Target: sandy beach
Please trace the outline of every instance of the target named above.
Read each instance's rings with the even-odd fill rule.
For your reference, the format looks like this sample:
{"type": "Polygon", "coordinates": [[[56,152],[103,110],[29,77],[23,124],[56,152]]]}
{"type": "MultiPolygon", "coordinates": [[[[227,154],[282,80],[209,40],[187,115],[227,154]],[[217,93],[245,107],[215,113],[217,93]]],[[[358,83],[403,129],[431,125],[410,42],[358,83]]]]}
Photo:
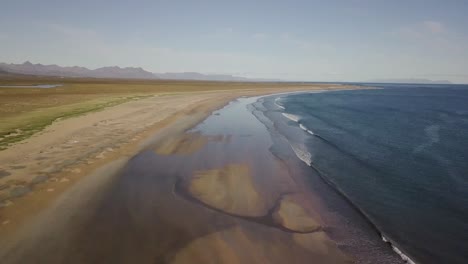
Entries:
{"type": "Polygon", "coordinates": [[[242,154],[245,150],[228,151],[227,145],[235,144],[234,133],[221,133],[210,136],[186,132],[214,112],[236,98],[300,90],[331,88],[327,86],[312,85],[255,90],[249,89],[156,94],[94,112],[55,122],[40,132],[0,152],[0,204],[0,259],[5,263],[30,263],[33,259],[48,263],[127,263],[131,261],[141,263],[192,263],[195,258],[197,263],[283,263],[292,257],[299,263],[311,258],[316,259],[321,263],[345,263],[350,261],[321,230],[320,218],[306,201],[312,198],[297,190],[297,179],[287,179],[287,169],[278,162],[261,157],[268,149],[268,144],[252,158],[252,162],[236,161],[231,156],[242,154]],[[136,154],[148,152],[160,157],[148,164],[160,164],[151,171],[160,175],[156,181],[144,185],[145,176],[129,174],[128,170],[134,160],[140,157],[136,154]],[[221,149],[204,154],[199,154],[214,143],[221,149]],[[268,184],[262,184],[266,173],[270,174],[268,184]],[[185,158],[177,164],[172,159],[185,158]],[[203,161],[193,158],[202,156],[203,161]],[[128,180],[133,183],[121,185],[128,180]],[[207,166],[214,161],[216,166],[207,166]],[[227,155],[220,159],[220,153],[227,155]]]}

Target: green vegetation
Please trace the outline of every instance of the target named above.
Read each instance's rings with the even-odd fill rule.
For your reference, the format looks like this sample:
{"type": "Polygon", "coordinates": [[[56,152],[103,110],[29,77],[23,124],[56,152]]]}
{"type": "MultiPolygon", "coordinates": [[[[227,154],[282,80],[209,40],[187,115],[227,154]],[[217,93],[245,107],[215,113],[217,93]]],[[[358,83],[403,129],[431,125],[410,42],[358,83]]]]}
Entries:
{"type": "MultiPolygon", "coordinates": [[[[58,119],[68,118],[113,106],[126,102],[143,98],[148,96],[172,94],[191,92],[201,92],[221,90],[256,89],[278,88],[288,86],[310,86],[309,84],[265,83],[223,82],[195,81],[140,80],[116,79],[71,78],[43,77],[11,74],[7,75],[0,74],[0,85],[13,85],[63,84],[62,86],[53,88],[0,88],[0,151],[12,143],[20,141],[40,131],[58,119]]],[[[315,84],[318,89],[320,85],[315,84]]]]}
{"type": "Polygon", "coordinates": [[[11,116],[6,118],[2,118],[2,123],[0,123],[0,151],[6,148],[11,144],[22,140],[40,131],[57,120],[64,119],[104,109],[104,108],[114,106],[122,103],[147,97],[152,95],[138,95],[134,96],[102,98],[93,100],[70,104],[68,104],[30,111],[11,116]]]}

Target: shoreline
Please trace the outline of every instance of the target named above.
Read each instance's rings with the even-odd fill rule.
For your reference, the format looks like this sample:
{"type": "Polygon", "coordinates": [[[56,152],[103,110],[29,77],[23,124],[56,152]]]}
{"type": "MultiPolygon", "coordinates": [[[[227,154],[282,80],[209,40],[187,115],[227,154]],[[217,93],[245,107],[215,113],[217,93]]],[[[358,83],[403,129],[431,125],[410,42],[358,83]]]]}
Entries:
{"type": "MultiPolygon", "coordinates": [[[[118,163],[122,164],[112,173],[107,172],[108,177],[100,176],[112,180],[112,174],[121,169],[132,156],[158,141],[165,138],[169,135],[181,134],[202,121],[214,111],[224,106],[239,97],[248,96],[275,94],[279,92],[287,92],[287,89],[276,89],[268,91],[236,91],[235,95],[231,91],[211,92],[206,94],[216,94],[208,98],[202,98],[198,101],[176,111],[142,131],[133,137],[135,144],[126,145],[118,147],[114,145],[115,151],[106,151],[103,158],[96,157],[92,158],[92,163],[81,163],[71,169],[76,169],[74,175],[70,175],[70,170],[58,172],[48,179],[57,179],[57,180],[42,182],[33,187],[31,192],[24,196],[14,200],[14,204],[6,207],[0,208],[0,216],[3,223],[0,227],[0,233],[5,241],[0,241],[8,244],[6,237],[13,237],[18,229],[26,224],[35,222],[33,216],[42,214],[43,209],[60,197],[67,197],[68,190],[79,189],[78,187],[73,187],[84,180],[94,182],[93,177],[89,175],[111,162],[123,157],[123,159],[118,163]],[[60,181],[64,177],[62,173],[67,174],[68,181],[60,181]],[[11,222],[4,225],[6,220],[11,222]],[[19,207],[23,210],[18,211],[19,207]],[[50,191],[53,187],[54,191],[50,191]],[[38,197],[41,197],[38,202],[38,197]]],[[[53,125],[45,131],[39,135],[39,137],[47,135],[49,129],[53,132],[56,129],[55,125],[59,126],[65,122],[72,122],[77,120],[66,120],[53,125]]],[[[186,95],[180,95],[192,98],[194,95],[186,95]]],[[[115,110],[117,106],[104,111],[115,110]]],[[[132,102],[126,104],[136,104],[139,102],[132,102]]],[[[102,175],[106,174],[106,170],[103,170],[102,175]]],[[[155,98],[143,99],[147,101],[155,98]]],[[[97,156],[102,155],[101,151],[97,156]]],[[[93,185],[92,182],[87,185],[93,185]]],[[[41,228],[40,224],[37,228],[41,228]]]]}
{"type": "MultiPolygon", "coordinates": [[[[383,232],[377,226],[367,215],[344,194],[339,187],[328,180],[314,165],[311,160],[312,156],[305,147],[305,145],[297,144],[301,141],[305,140],[311,136],[321,138],[321,136],[315,133],[306,127],[301,122],[301,117],[288,113],[283,105],[278,104],[280,97],[272,95],[266,98],[263,102],[257,103],[262,105],[265,109],[259,110],[265,113],[270,112],[266,118],[269,120],[265,124],[273,122],[273,130],[281,130],[282,132],[277,131],[285,141],[296,159],[304,166],[306,166],[305,172],[310,174],[309,170],[312,169],[313,171],[310,176],[317,175],[319,182],[329,188],[333,194],[339,196],[340,200],[357,215],[358,219],[353,219],[363,222],[369,229],[371,236],[374,241],[378,240],[377,251],[382,250],[384,254],[389,253],[398,257],[392,263],[416,263],[406,255],[403,250],[397,246],[397,244],[390,241],[383,241],[387,243],[382,243],[383,232]],[[298,141],[290,141],[290,136],[297,137],[298,141]],[[277,126],[282,126],[289,127],[287,130],[281,129],[277,126]],[[271,112],[275,112],[274,116],[271,112]],[[291,132],[293,133],[288,135],[291,132]]],[[[323,193],[319,192],[319,198],[323,198],[323,196],[328,196],[327,192],[323,193]]],[[[360,256],[366,256],[361,252],[360,256]]]]}
{"type": "MultiPolygon", "coordinates": [[[[164,260],[169,263],[190,263],[194,261],[204,263],[245,263],[250,260],[263,259],[269,263],[282,263],[289,259],[301,264],[312,259],[324,263],[348,263],[348,259],[329,238],[321,227],[320,215],[314,213],[315,198],[303,187],[301,176],[290,174],[288,167],[268,151],[271,141],[267,131],[246,107],[248,103],[255,101],[257,97],[248,97],[235,100],[219,110],[215,111],[200,123],[179,135],[172,135],[141,152],[128,163],[101,200],[99,208],[91,218],[82,224],[85,231],[75,235],[68,241],[71,248],[82,247],[79,254],[85,257],[84,262],[90,258],[99,258],[111,263],[114,257],[111,251],[123,252],[120,258],[137,258],[137,262],[145,262],[150,259],[164,260]],[[147,246],[138,250],[127,247],[125,241],[137,241],[147,246]],[[123,242],[115,240],[115,236],[125,238],[123,242]],[[92,237],[96,233],[101,233],[100,237],[92,237]],[[238,118],[244,122],[237,123],[238,118]],[[273,246],[275,250],[267,250],[273,246]]],[[[66,258],[75,259],[75,253],[64,250],[66,258]]],[[[48,256],[37,256],[47,261],[48,256]]]]}
{"type": "MultiPolygon", "coordinates": [[[[0,160],[4,171],[8,169],[9,175],[0,179],[0,235],[5,232],[13,226],[19,226],[23,220],[39,212],[45,205],[67,189],[75,182],[107,163],[120,157],[129,158],[140,151],[151,142],[159,140],[163,135],[160,130],[169,127],[181,117],[186,119],[178,124],[179,130],[185,126],[190,127],[201,121],[213,111],[224,106],[232,100],[244,96],[265,95],[286,92],[295,92],[300,89],[304,91],[304,87],[286,87],[282,88],[273,88],[267,91],[249,89],[232,91],[226,90],[177,93],[171,95],[157,94],[151,97],[138,100],[107,108],[101,111],[55,122],[37,134],[13,145],[7,149],[0,152],[0,160]],[[141,127],[127,132],[127,142],[115,139],[115,136],[110,136],[112,140],[98,147],[93,146],[95,139],[107,137],[106,133],[113,133],[109,129],[97,135],[90,135],[91,141],[87,146],[81,146],[83,135],[77,135],[78,131],[89,130],[100,130],[113,120],[122,120],[125,114],[134,114],[132,107],[148,112],[165,107],[171,107],[166,113],[158,113],[162,117],[150,120],[150,124],[141,126],[142,121],[138,120],[141,127]],[[77,154],[75,148],[86,149],[84,155],[73,157],[58,168],[54,168],[54,161],[44,164],[43,158],[44,154],[49,154],[45,149],[53,148],[54,152],[59,152],[60,156],[52,152],[52,158],[61,159],[69,153],[77,154]],[[19,188],[19,193],[13,197],[9,197],[14,186],[26,186],[26,189],[19,188]],[[33,203],[33,208],[28,208],[27,212],[14,212],[17,207],[23,207],[33,203]],[[163,103],[168,98],[183,106],[172,107],[163,103]],[[36,201],[31,197],[40,193],[47,201],[36,201]],[[203,109],[204,99],[211,101],[214,106],[203,109]],[[143,105],[149,101],[162,106],[153,108],[143,105]],[[195,121],[188,120],[188,116],[195,117],[194,114],[198,115],[195,121]],[[112,113],[120,109],[122,113],[116,114],[112,113]],[[86,150],[91,146],[92,151],[86,150]],[[191,124],[182,124],[187,121],[191,124]],[[198,96],[198,100],[192,100],[198,96]],[[62,146],[64,151],[60,151],[62,146]]],[[[323,88],[311,85],[310,90],[323,88]]]]}
{"type": "MultiPolygon", "coordinates": [[[[312,162],[310,158],[312,154],[303,148],[300,154],[292,144],[291,146],[297,158],[317,173],[320,179],[342,198],[352,208],[362,217],[381,239],[384,243],[389,245],[392,251],[398,255],[405,263],[414,264],[418,263],[411,258],[410,258],[408,253],[397,243],[387,236],[384,232],[364,210],[352,201],[350,197],[335,183],[325,176],[324,172],[320,171],[312,162]]],[[[310,135],[315,136],[324,140],[321,136],[312,131],[301,122],[301,116],[288,113],[283,105],[277,104],[280,97],[276,97],[273,101],[275,107],[279,108],[282,113],[283,118],[287,119],[297,125],[297,127],[310,135]]]]}

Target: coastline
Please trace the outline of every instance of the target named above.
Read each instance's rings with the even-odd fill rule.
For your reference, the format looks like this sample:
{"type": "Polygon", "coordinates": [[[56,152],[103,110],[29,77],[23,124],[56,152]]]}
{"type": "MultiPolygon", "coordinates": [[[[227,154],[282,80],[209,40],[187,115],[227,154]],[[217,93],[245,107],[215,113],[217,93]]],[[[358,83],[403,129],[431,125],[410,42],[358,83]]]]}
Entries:
{"type": "MultiPolygon", "coordinates": [[[[104,180],[103,186],[108,185],[112,180],[112,176],[122,168],[134,154],[140,152],[164,138],[182,133],[202,121],[214,111],[222,107],[232,100],[244,96],[252,96],[271,93],[287,92],[287,89],[275,89],[270,91],[239,91],[235,93],[228,91],[206,93],[202,96],[198,95],[198,100],[194,100],[195,95],[190,94],[180,95],[179,100],[184,101],[191,97],[191,103],[185,104],[159,120],[135,134],[131,139],[133,143],[121,146],[117,144],[112,145],[112,152],[108,147],[102,148],[89,160],[81,158],[80,163],[67,166],[63,171],[52,172],[45,182],[37,183],[28,194],[17,199],[13,200],[14,204],[1,208],[2,222],[11,221],[6,224],[2,224],[0,231],[4,239],[3,243],[12,245],[12,241],[4,238],[8,236],[14,237],[15,230],[32,221],[34,214],[47,219],[44,215],[52,216],[60,212],[58,209],[43,213],[47,205],[57,200],[67,199],[68,193],[74,191],[79,193],[84,191],[78,184],[85,179],[87,188],[97,184],[96,180],[104,180]],[[113,161],[118,161],[113,170],[102,170],[103,166],[113,161]],[[101,167],[99,176],[90,176],[101,167]],[[78,187],[74,187],[74,181],[78,187]],[[18,210],[19,206],[23,210],[18,210]]],[[[48,128],[36,138],[32,138],[31,142],[44,142],[41,137],[49,136],[67,122],[76,122],[76,119],[62,121],[48,128]]],[[[130,108],[136,104],[144,102],[151,103],[163,103],[156,98],[142,99],[145,101],[127,103],[126,107],[130,108]]],[[[115,112],[118,106],[102,111],[115,112]]],[[[16,145],[20,149],[27,148],[28,143],[21,145],[16,145]]],[[[101,113],[91,114],[93,115],[100,114],[105,116],[109,113],[101,113]]],[[[44,228],[39,223],[36,228],[44,228]]],[[[85,116],[81,118],[85,120],[90,117],[85,116]]],[[[161,99],[167,101],[167,97],[161,99]]]]}
{"type": "MultiPolygon", "coordinates": [[[[294,144],[298,142],[291,141],[290,145],[298,159],[300,160],[314,171],[324,183],[330,187],[335,192],[359,214],[371,228],[372,230],[376,232],[382,241],[389,245],[393,252],[399,256],[404,263],[416,264],[417,262],[409,256],[405,249],[399,246],[398,243],[389,238],[379,226],[375,222],[370,215],[366,213],[363,209],[353,202],[351,198],[335,183],[314,165],[312,159],[312,154],[308,151],[304,145],[298,144],[300,145],[294,144]]],[[[275,107],[279,108],[282,116],[282,118],[289,120],[288,122],[293,122],[293,125],[308,134],[324,140],[320,135],[315,133],[307,127],[301,121],[302,117],[299,115],[292,114],[285,111],[286,109],[284,106],[278,103],[280,97],[276,97],[272,102],[275,107]]],[[[274,120],[278,121],[278,116],[271,119],[274,120]]]]}

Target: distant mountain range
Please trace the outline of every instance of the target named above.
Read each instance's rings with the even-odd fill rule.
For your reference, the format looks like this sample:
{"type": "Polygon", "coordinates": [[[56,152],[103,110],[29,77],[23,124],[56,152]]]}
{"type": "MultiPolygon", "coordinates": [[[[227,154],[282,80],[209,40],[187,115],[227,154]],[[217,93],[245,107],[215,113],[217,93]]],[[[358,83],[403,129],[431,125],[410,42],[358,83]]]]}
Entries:
{"type": "Polygon", "coordinates": [[[93,70],[88,69],[84,67],[72,66],[74,67],[63,67],[56,65],[33,64],[28,61],[22,64],[12,64],[0,63],[0,70],[12,73],[31,75],[49,76],[68,77],[83,77],[106,78],[127,78],[150,79],[155,78],[153,74],[144,70],[141,68],[134,68],[130,67],[126,68],[114,67],[104,67],[93,70]]]}
{"type": "Polygon", "coordinates": [[[446,80],[436,80],[424,79],[414,78],[410,78],[408,79],[376,79],[370,80],[367,82],[376,83],[397,83],[416,84],[452,84],[450,81],[446,80]]]}
{"type": "Polygon", "coordinates": [[[252,79],[243,77],[231,76],[233,75],[203,74],[194,72],[172,73],[153,73],[145,70],[140,67],[127,67],[123,68],[116,66],[108,67],[104,67],[92,70],[84,67],[72,66],[74,67],[64,67],[56,65],[52,65],[34,64],[28,61],[21,64],[14,64],[0,63],[0,72],[4,72],[11,73],[29,75],[65,77],[80,77],[103,78],[143,79],[158,79],[181,80],[197,80],[220,81],[281,81],[276,79],[252,79]]]}
{"type": "Polygon", "coordinates": [[[183,80],[207,80],[228,81],[245,81],[249,80],[248,78],[232,76],[233,75],[207,75],[195,72],[183,72],[181,73],[155,73],[154,75],[158,78],[162,79],[183,80]]]}
{"type": "Polygon", "coordinates": [[[196,80],[219,81],[242,81],[247,82],[251,81],[256,82],[279,82],[283,80],[277,79],[272,79],[250,78],[242,77],[230,75],[222,74],[203,74],[195,72],[183,72],[181,73],[154,73],[155,76],[160,79],[179,80],[196,80]]]}

